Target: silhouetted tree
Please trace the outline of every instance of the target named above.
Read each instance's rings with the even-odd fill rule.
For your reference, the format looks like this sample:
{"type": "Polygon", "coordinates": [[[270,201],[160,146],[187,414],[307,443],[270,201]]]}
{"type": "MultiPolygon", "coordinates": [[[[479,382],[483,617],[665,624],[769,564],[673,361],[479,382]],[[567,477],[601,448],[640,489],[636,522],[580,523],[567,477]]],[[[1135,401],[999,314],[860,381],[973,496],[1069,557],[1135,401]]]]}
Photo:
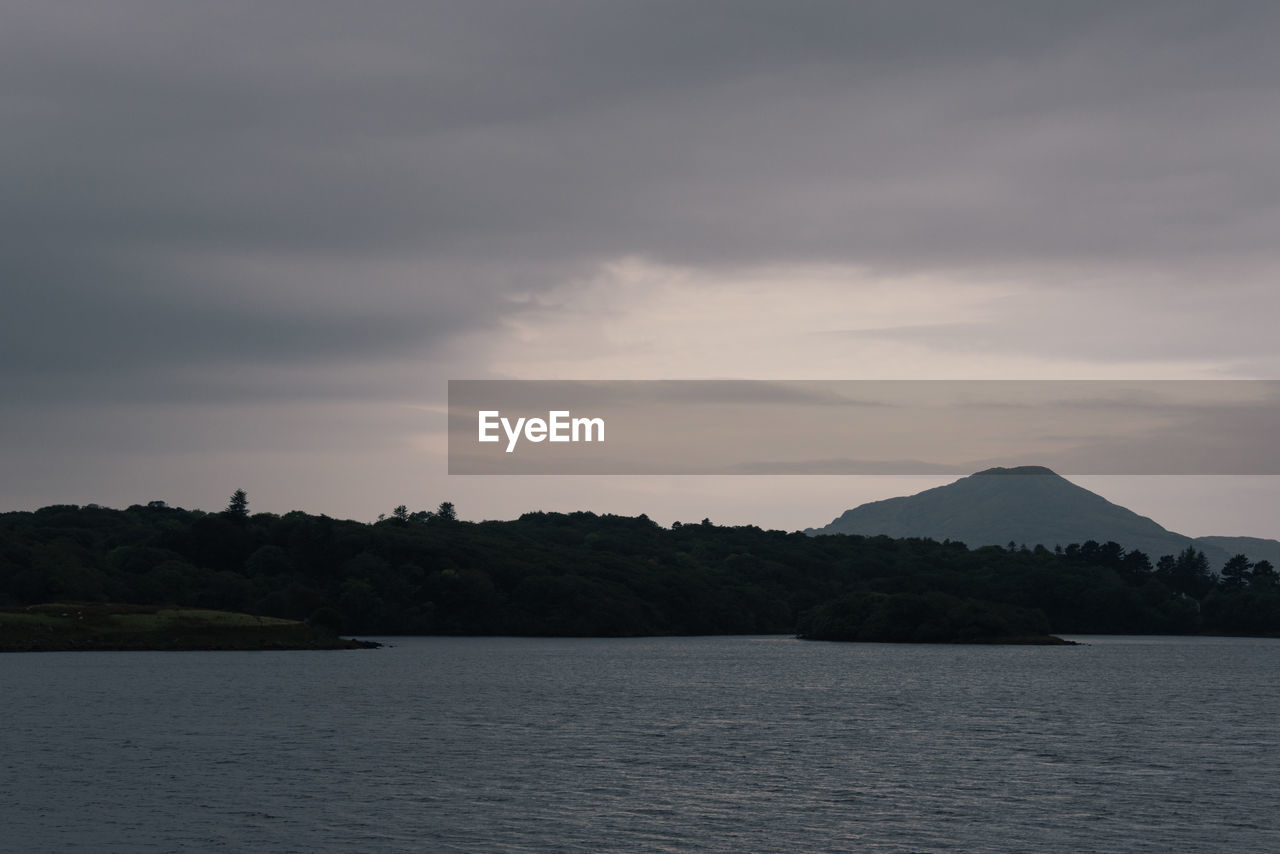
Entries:
{"type": "Polygon", "coordinates": [[[226,508],[223,512],[226,516],[244,518],[248,516],[248,502],[246,492],[242,489],[237,489],[232,495],[226,508]]]}
{"type": "Polygon", "coordinates": [[[1139,550],[1134,550],[1124,554],[1120,564],[1121,573],[1133,582],[1139,584],[1143,583],[1152,576],[1153,569],[1149,557],[1143,552],[1139,550]]]}
{"type": "Polygon", "coordinates": [[[1172,589],[1199,600],[1215,586],[1215,580],[1210,572],[1208,562],[1204,553],[1190,545],[1175,557],[1166,556],[1162,557],[1157,567],[1157,577],[1172,589]]]}
{"type": "Polygon", "coordinates": [[[1250,580],[1250,588],[1267,589],[1276,587],[1280,582],[1280,577],[1272,564],[1264,559],[1254,564],[1250,580]]]}
{"type": "Polygon", "coordinates": [[[436,512],[436,517],[446,521],[457,521],[456,509],[452,502],[445,501],[440,504],[436,512]]]}
{"type": "Polygon", "coordinates": [[[1221,571],[1222,585],[1223,589],[1229,591],[1240,590],[1246,587],[1250,579],[1253,566],[1246,555],[1241,553],[1234,556],[1228,560],[1221,571]]]}
{"type": "Polygon", "coordinates": [[[1114,569],[1119,569],[1122,565],[1126,555],[1123,547],[1114,541],[1107,541],[1098,548],[1095,558],[1098,565],[1114,569]]]}
{"type": "MultiPolygon", "coordinates": [[[[1117,569],[1105,565],[1118,550],[1103,542],[1090,563],[1075,544],[1071,560],[1042,547],[1028,553],[996,547],[969,550],[963,543],[846,535],[820,536],[693,523],[662,529],[649,520],[591,513],[528,513],[510,522],[443,522],[424,510],[377,526],[302,513],[239,515],[136,506],[123,511],[60,506],[0,514],[0,605],[85,599],[217,607],[302,620],[326,605],[340,614],[346,631],[386,633],[663,634],[782,632],[795,628],[797,615],[852,593],[898,596],[878,620],[887,636],[913,625],[910,639],[929,639],[939,624],[918,597],[933,594],[1042,611],[1054,631],[1069,632],[1185,633],[1200,630],[1280,636],[1280,580],[1271,564],[1259,560],[1243,591],[1218,589],[1202,553],[1193,549],[1162,558],[1156,578],[1142,578],[1151,562],[1139,552],[1125,553],[1117,569]]],[[[982,627],[987,609],[936,608],[938,621],[982,627]]],[[[444,520],[456,519],[452,504],[444,503],[444,520]]]]}

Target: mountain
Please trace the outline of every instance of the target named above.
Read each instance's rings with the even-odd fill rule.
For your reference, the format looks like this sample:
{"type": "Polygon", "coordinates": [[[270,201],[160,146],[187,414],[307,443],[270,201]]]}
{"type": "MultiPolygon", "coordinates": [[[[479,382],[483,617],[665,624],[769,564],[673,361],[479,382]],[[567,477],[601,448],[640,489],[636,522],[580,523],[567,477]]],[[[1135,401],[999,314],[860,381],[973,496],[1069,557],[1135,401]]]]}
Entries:
{"type": "Polygon", "coordinates": [[[1142,550],[1155,562],[1161,555],[1178,553],[1190,545],[1204,551],[1211,565],[1219,568],[1231,555],[1242,551],[1255,560],[1265,558],[1280,566],[1280,545],[1278,541],[1253,538],[1209,537],[1194,539],[1166,529],[1148,517],[1141,516],[1071,482],[1042,466],[1026,466],[1011,468],[993,468],[917,494],[868,503],[849,510],[823,528],[806,530],[807,534],[883,534],[894,538],[918,537],[965,542],[969,546],[1020,544],[1053,546],[1094,540],[1100,542],[1115,541],[1129,550],[1142,550]]]}
{"type": "Polygon", "coordinates": [[[1210,547],[1216,548],[1228,555],[1245,554],[1253,561],[1266,560],[1276,567],[1280,567],[1280,540],[1249,537],[1207,536],[1195,539],[1197,547],[1205,550],[1207,555],[1210,547]]]}

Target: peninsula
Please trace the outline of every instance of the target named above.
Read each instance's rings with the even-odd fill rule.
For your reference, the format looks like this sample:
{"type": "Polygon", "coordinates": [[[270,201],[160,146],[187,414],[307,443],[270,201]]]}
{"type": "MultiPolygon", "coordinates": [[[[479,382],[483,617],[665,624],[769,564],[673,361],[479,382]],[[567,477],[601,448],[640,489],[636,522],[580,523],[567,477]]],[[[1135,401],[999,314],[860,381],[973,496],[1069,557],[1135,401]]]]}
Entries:
{"type": "Polygon", "coordinates": [[[321,650],[374,648],[379,643],[341,638],[330,628],[298,621],[206,609],[99,603],[49,603],[37,605],[0,607],[0,652],[69,651],[219,650],[321,650]]]}

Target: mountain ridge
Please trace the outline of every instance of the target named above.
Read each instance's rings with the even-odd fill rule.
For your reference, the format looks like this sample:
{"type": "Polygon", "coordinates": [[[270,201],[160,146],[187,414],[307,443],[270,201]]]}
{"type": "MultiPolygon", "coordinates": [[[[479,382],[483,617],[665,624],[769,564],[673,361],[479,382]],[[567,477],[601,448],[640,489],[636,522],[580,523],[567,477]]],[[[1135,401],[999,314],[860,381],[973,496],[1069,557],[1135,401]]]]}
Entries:
{"type": "Polygon", "coordinates": [[[804,530],[809,535],[838,534],[884,535],[896,538],[919,537],[963,542],[970,547],[1013,543],[1053,547],[1088,541],[1115,541],[1128,550],[1144,551],[1153,563],[1163,554],[1176,554],[1191,545],[1204,552],[1211,565],[1218,568],[1236,553],[1246,553],[1252,560],[1280,558],[1280,541],[1261,538],[1211,536],[1194,538],[1167,529],[1153,520],[1075,484],[1044,466],[992,467],[950,483],[911,495],[865,503],[845,511],[826,526],[804,530]]]}

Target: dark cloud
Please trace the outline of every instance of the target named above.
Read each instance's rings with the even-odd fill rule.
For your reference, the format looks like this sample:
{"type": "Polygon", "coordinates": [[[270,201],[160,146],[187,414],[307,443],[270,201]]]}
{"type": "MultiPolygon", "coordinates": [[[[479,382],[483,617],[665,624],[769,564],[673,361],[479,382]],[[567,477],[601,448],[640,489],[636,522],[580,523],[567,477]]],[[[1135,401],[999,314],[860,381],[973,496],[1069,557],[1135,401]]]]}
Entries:
{"type": "MultiPolygon", "coordinates": [[[[826,262],[907,273],[1019,276],[1028,292],[1042,288],[1040,276],[1079,270],[1115,283],[1128,272],[1161,273],[1158,294],[1197,293],[1211,283],[1249,312],[1248,345],[1169,345],[1157,330],[1100,340],[1100,357],[1229,355],[1243,363],[1272,364],[1261,318],[1275,316],[1274,298],[1246,289],[1275,264],[1280,215],[1275,139],[1280,139],[1280,6],[1246,2],[651,2],[213,3],[125,2],[58,4],[11,2],[0,30],[0,283],[0,388],[7,408],[106,401],[411,400],[440,394],[443,375],[484,375],[484,354],[449,348],[528,309],[508,295],[541,293],[621,256],[643,256],[662,263],[727,268],[826,262]]],[[[1012,351],[1069,350],[1067,339],[1031,334],[1003,338],[1012,351]]],[[[980,325],[954,328],[944,346],[1001,336],[980,325]]]]}
{"type": "MultiPolygon", "coordinates": [[[[1273,164],[1280,112],[1280,66],[1270,40],[1280,12],[1268,4],[777,3],[465,3],[397,4],[21,4],[8,15],[0,58],[6,114],[0,213],[10,245],[1,274],[13,287],[47,293],[121,326],[122,336],[86,342],[97,352],[182,354],[168,335],[137,335],[124,317],[150,316],[203,360],[216,345],[261,358],[310,358],[315,341],[376,353],[407,336],[403,316],[321,316],[212,306],[221,283],[198,265],[211,257],[260,254],[371,262],[393,255],[422,260],[421,316],[438,300],[452,302],[451,330],[493,315],[492,295],[510,281],[484,272],[495,261],[527,266],[525,288],[550,284],[545,270],[629,253],[688,263],[756,263],[803,259],[918,269],[1104,259],[1159,264],[1270,252],[1278,217],[1273,164]],[[168,263],[164,296],[133,297],[158,258],[168,263]],[[472,265],[465,301],[453,276],[432,275],[436,265],[472,265]]],[[[36,298],[16,301],[9,322],[30,334],[84,340],[36,298]]],[[[373,271],[365,280],[317,283],[311,293],[361,288],[376,302],[382,288],[373,271]]],[[[425,342],[443,334],[439,324],[418,324],[425,342]]]]}

